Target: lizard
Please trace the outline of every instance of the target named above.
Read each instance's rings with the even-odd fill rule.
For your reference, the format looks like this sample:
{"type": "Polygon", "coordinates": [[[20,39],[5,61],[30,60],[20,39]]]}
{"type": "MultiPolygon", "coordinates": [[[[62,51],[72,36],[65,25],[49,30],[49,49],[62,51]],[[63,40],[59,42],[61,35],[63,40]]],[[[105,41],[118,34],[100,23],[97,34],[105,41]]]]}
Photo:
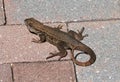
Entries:
{"type": "Polygon", "coordinates": [[[57,56],[59,56],[59,59],[57,60],[61,60],[62,58],[67,56],[67,50],[70,50],[72,54],[71,59],[74,63],[80,66],[89,66],[95,62],[96,60],[96,55],[92,49],[86,45],[81,42],[81,39],[82,41],[84,37],[88,36],[87,34],[83,36],[82,34],[84,30],[84,26],[81,30],[80,32],[78,29],[78,33],[72,30],[70,30],[67,32],[61,31],[62,26],[60,25],[59,25],[55,28],[53,28],[49,26],[45,25],[37,20],[33,18],[28,18],[24,20],[25,26],[26,24],[28,31],[29,29],[29,32],[34,34],[40,37],[40,39],[36,39],[34,38],[33,37],[32,42],[39,43],[48,42],[53,45],[56,46],[59,51],[60,52],[54,53],[51,52],[50,54],[52,54],[45,59],[47,59],[57,56]],[[85,62],[81,62],[76,59],[77,54],[74,58],[74,50],[78,50],[90,56],[90,59],[89,60],[85,62]]]}

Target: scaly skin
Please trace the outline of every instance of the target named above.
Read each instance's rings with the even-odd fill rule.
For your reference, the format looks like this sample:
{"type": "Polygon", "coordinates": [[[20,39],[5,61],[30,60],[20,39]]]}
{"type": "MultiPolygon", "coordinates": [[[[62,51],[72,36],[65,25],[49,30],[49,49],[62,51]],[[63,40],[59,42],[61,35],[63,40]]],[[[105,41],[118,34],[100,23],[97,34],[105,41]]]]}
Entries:
{"type": "Polygon", "coordinates": [[[63,27],[59,25],[57,28],[53,28],[49,26],[47,26],[33,18],[27,18],[29,19],[25,19],[25,21],[24,21],[27,27],[30,32],[39,36],[40,38],[40,40],[33,39],[33,42],[37,43],[41,43],[47,41],[52,44],[56,46],[60,52],[56,53],[49,53],[52,55],[46,58],[47,59],[51,58],[55,56],[60,56],[59,60],[67,55],[67,51],[65,50],[70,49],[72,54],[71,60],[72,59],[74,63],[80,66],[88,66],[94,63],[96,59],[96,56],[93,50],[86,45],[80,42],[80,39],[81,41],[84,37],[88,36],[87,34],[83,36],[82,35],[83,30],[84,32],[84,28],[82,28],[82,30],[77,33],[71,30],[67,33],[60,30],[63,27]],[[90,57],[90,59],[88,61],[84,62],[80,62],[77,60],[76,59],[74,56],[73,52],[75,51],[73,50],[79,50],[84,52],[84,53],[89,55],[90,57]]]}

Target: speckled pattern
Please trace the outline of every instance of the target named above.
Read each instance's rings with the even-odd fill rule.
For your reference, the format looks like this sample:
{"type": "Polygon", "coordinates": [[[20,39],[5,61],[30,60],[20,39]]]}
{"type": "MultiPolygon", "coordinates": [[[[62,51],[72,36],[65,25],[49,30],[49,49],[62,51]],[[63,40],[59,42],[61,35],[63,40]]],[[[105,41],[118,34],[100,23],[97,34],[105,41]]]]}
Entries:
{"type": "Polygon", "coordinates": [[[120,50],[120,22],[119,20],[117,21],[110,21],[92,22],[76,23],[70,23],[69,25],[69,29],[75,30],[79,29],[84,26],[85,28],[85,33],[89,34],[89,37],[85,38],[82,42],[88,45],[95,51],[97,58],[96,62],[91,66],[85,67],[76,66],[76,70],[78,81],[79,82],[120,82],[120,50]]]}
{"type": "Polygon", "coordinates": [[[23,23],[23,20],[28,17],[36,17],[34,18],[41,20],[39,21],[49,22],[53,22],[60,21],[58,22],[71,21],[75,21],[79,20],[81,21],[85,20],[102,19],[120,18],[120,0],[99,0],[101,1],[95,0],[5,0],[7,20],[8,25],[9,24],[16,24],[23,23]]]}
{"type": "MultiPolygon", "coordinates": [[[[28,81],[35,82],[33,81],[40,82],[37,80],[41,80],[41,77],[43,77],[41,82],[77,82],[120,82],[120,46],[120,0],[4,0],[5,4],[5,8],[4,10],[3,4],[3,0],[0,0],[0,82],[30,82],[28,81]],[[50,26],[55,27],[62,23],[63,27],[62,31],[66,31],[71,29],[75,31],[79,30],[83,27],[85,27],[85,33],[83,34],[89,34],[89,37],[84,38],[82,42],[89,46],[90,47],[95,51],[97,58],[96,62],[92,65],[87,67],[75,66],[75,69],[73,63],[69,60],[70,58],[70,53],[61,62],[57,61],[57,57],[47,60],[46,59],[50,52],[55,52],[57,51],[56,47],[46,42],[47,43],[40,44],[36,44],[31,42],[32,38],[39,38],[32,34],[28,31],[25,25],[21,25],[24,23],[24,19],[28,18],[29,17],[33,17],[38,20],[50,26]],[[5,23],[5,18],[6,16],[6,25],[2,25],[5,23]],[[13,62],[17,62],[18,63],[13,63],[13,62]],[[55,70],[53,71],[50,70],[55,70]],[[4,16],[5,13],[5,17],[4,16]]],[[[83,60],[87,57],[83,54],[82,56],[78,56],[78,59],[83,60]]]]}

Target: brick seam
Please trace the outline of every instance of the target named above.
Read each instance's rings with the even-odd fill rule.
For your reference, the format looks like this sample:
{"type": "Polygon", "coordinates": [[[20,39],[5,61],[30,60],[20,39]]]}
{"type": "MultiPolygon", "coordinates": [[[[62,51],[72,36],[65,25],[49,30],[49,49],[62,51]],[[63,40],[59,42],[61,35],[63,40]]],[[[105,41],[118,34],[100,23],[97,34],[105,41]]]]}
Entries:
{"type": "Polygon", "coordinates": [[[14,74],[13,69],[13,65],[11,64],[10,68],[11,66],[11,68],[12,80],[14,82],[14,74]]]}
{"type": "Polygon", "coordinates": [[[6,25],[7,23],[7,19],[6,15],[5,4],[4,0],[2,0],[3,6],[4,18],[5,21],[3,25],[6,25]]]}

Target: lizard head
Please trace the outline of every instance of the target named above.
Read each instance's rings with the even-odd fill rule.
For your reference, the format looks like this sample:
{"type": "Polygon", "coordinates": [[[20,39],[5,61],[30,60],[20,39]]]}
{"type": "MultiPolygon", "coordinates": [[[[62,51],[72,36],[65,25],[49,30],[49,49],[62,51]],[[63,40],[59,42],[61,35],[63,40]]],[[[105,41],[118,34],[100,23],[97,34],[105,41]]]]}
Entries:
{"type": "Polygon", "coordinates": [[[33,18],[28,18],[24,20],[24,22],[27,27],[30,26],[31,28],[35,27],[33,26],[35,22],[35,19],[33,18]]]}
{"type": "Polygon", "coordinates": [[[33,18],[28,18],[24,20],[24,22],[30,32],[37,35],[40,31],[36,30],[34,27],[35,21],[38,21],[33,18]]]}

